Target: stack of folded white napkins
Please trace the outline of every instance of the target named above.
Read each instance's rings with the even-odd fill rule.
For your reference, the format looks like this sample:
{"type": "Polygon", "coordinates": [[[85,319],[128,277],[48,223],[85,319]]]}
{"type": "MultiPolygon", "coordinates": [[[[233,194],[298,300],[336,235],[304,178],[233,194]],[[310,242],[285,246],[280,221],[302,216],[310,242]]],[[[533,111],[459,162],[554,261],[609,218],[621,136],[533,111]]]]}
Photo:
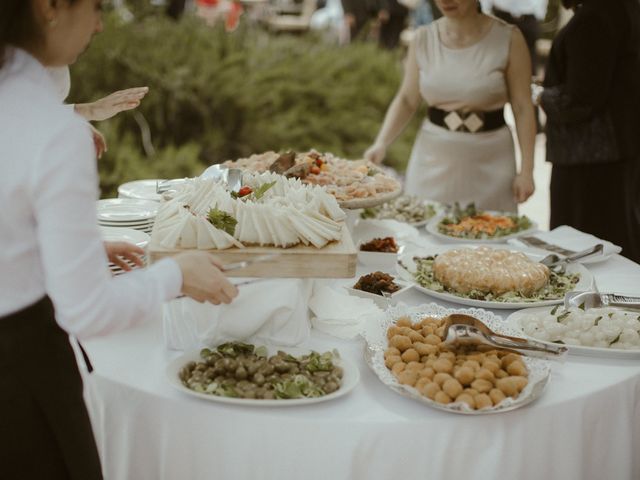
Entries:
{"type": "Polygon", "coordinates": [[[188,298],[177,299],[164,304],[163,321],[165,344],[167,348],[179,350],[190,350],[205,346],[214,346],[227,341],[243,341],[247,343],[292,346],[302,343],[309,337],[310,329],[308,311],[308,303],[312,288],[312,279],[271,279],[260,281],[239,287],[239,294],[231,304],[215,306],[209,303],[200,303],[188,298]]]}
{"type": "Polygon", "coordinates": [[[309,302],[309,307],[314,315],[311,320],[311,324],[315,329],[340,338],[353,338],[362,333],[368,321],[374,321],[382,315],[383,311],[375,304],[373,300],[351,296],[343,290],[331,288],[333,282],[316,280],[312,296],[309,302]]]}
{"type": "Polygon", "coordinates": [[[235,246],[253,245],[287,247],[302,243],[320,248],[332,241],[340,240],[345,216],[334,197],[325,192],[321,187],[302,184],[299,180],[287,178],[270,172],[260,174],[244,173],[243,184],[256,192],[269,186],[260,197],[253,194],[236,199],[227,188],[226,184],[210,179],[194,179],[184,183],[173,199],[162,205],[158,213],[152,236],[154,242],[166,248],[226,249],[235,246]],[[207,219],[210,210],[218,210],[232,217],[237,223],[228,232],[216,227],[207,219]]]}

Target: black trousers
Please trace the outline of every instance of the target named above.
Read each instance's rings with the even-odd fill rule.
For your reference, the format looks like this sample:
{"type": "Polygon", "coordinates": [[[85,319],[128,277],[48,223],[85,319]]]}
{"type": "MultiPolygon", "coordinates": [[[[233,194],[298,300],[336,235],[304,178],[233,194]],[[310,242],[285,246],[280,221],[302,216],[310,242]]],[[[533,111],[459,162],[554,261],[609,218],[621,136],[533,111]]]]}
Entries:
{"type": "Polygon", "coordinates": [[[83,384],[68,336],[55,322],[53,306],[46,296],[35,304],[19,312],[0,319],[0,478],[8,480],[101,480],[102,476],[99,458],[88,415],[83,399],[83,384]]]}

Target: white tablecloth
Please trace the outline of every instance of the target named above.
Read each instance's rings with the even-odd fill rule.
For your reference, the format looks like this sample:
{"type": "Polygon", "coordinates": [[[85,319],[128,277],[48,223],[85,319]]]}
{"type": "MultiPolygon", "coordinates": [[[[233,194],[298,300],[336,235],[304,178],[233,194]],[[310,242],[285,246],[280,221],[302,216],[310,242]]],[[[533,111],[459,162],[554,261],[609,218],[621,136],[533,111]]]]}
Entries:
{"type": "MultiPolygon", "coordinates": [[[[163,348],[160,319],[156,323],[88,342],[85,346],[95,366],[94,374],[85,376],[86,396],[106,476],[108,480],[301,479],[309,480],[470,479],[591,479],[640,480],[640,361],[572,357],[555,369],[545,394],[531,405],[509,413],[471,417],[440,412],[389,391],[368,368],[363,359],[363,342],[340,340],[315,332],[306,346],[322,349],[338,348],[342,355],[358,363],[362,380],[351,394],[333,401],[308,406],[262,408],[227,405],[194,399],[174,390],[164,378],[164,366],[178,355],[163,348]]],[[[597,278],[640,278],[640,266],[616,255],[607,262],[588,266],[597,278]]],[[[410,304],[428,303],[434,300],[413,290],[401,299],[410,304]]],[[[505,318],[511,311],[495,311],[505,318]]]]}

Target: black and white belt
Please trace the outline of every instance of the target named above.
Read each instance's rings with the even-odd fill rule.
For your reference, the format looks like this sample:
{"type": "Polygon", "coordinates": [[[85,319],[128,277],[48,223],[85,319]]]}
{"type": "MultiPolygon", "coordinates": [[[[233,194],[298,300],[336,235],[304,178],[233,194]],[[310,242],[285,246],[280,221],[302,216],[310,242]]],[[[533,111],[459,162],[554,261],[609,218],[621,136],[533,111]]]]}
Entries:
{"type": "Polygon", "coordinates": [[[491,111],[458,111],[460,110],[447,111],[434,107],[429,107],[428,112],[428,119],[434,124],[452,131],[472,133],[486,132],[498,129],[505,125],[503,109],[499,109],[491,111]]]}

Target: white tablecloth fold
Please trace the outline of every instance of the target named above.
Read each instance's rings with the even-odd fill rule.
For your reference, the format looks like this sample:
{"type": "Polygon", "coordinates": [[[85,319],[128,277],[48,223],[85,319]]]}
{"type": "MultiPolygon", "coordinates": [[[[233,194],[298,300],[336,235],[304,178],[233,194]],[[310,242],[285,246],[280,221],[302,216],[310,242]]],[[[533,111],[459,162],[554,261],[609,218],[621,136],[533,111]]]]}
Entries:
{"type": "Polygon", "coordinates": [[[347,293],[333,288],[325,281],[317,280],[312,296],[309,302],[309,307],[315,316],[311,318],[311,323],[314,328],[325,333],[344,339],[354,338],[362,332],[366,321],[369,317],[382,315],[382,310],[371,300],[352,296],[347,293]]]}

